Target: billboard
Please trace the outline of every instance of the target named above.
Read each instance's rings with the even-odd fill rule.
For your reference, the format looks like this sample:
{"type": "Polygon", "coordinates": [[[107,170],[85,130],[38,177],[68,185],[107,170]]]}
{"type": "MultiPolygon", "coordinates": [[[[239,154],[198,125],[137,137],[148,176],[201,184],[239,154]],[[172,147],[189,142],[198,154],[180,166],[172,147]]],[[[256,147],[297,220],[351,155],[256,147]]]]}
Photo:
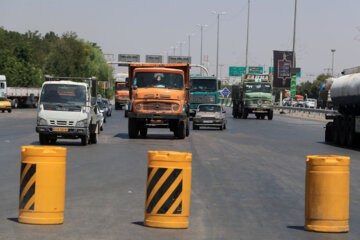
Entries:
{"type": "Polygon", "coordinates": [[[161,63],[163,62],[162,57],[163,59],[162,55],[146,55],[146,63],[161,63]]]}
{"type": "Polygon", "coordinates": [[[248,73],[251,74],[263,74],[263,67],[261,66],[249,66],[248,69],[248,73]]]}
{"type": "Polygon", "coordinates": [[[140,62],[140,55],[136,54],[118,54],[118,61],[121,62],[140,62]]]}
{"type": "Polygon", "coordinates": [[[169,64],[184,63],[189,63],[190,65],[191,61],[191,57],[187,56],[168,56],[168,62],[169,64]]]}
{"type": "Polygon", "coordinates": [[[273,68],[274,74],[273,87],[276,88],[290,88],[291,84],[291,74],[290,70],[292,66],[293,58],[293,52],[291,51],[278,51],[274,50],[273,52],[274,56],[274,70],[273,68]]]}

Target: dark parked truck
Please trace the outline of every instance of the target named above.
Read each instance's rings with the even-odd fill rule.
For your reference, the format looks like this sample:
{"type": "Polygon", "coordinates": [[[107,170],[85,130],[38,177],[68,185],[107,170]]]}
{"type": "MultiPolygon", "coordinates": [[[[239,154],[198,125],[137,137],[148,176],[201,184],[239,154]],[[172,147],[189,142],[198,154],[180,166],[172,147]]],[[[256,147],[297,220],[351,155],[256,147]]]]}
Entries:
{"type": "Polygon", "coordinates": [[[248,116],[248,114],[255,114],[257,119],[264,119],[267,115],[268,120],[272,120],[273,116],[272,88],[272,75],[268,74],[244,74],[240,83],[240,84],[232,86],[232,91],[233,109],[232,114],[234,118],[241,118],[246,119],[248,116]]]}
{"type": "Polygon", "coordinates": [[[169,128],[177,138],[183,139],[189,135],[189,106],[190,102],[189,95],[189,75],[190,69],[188,64],[129,64],[129,85],[130,101],[128,109],[128,134],[130,138],[136,138],[140,132],[141,137],[146,137],[148,128],[169,128]]]}
{"type": "Polygon", "coordinates": [[[331,122],[327,123],[325,133],[325,141],[328,142],[333,142],[333,143],[351,147],[359,144],[360,134],[360,73],[351,74],[342,76],[334,79],[330,91],[332,101],[334,104],[334,108],[337,108],[338,114],[327,115],[326,118],[334,120],[331,122]]]}
{"type": "Polygon", "coordinates": [[[216,104],[219,102],[218,97],[218,82],[217,78],[213,76],[195,75],[191,75],[190,80],[191,78],[190,89],[190,116],[194,117],[196,113],[196,110],[199,104],[216,104]]]}

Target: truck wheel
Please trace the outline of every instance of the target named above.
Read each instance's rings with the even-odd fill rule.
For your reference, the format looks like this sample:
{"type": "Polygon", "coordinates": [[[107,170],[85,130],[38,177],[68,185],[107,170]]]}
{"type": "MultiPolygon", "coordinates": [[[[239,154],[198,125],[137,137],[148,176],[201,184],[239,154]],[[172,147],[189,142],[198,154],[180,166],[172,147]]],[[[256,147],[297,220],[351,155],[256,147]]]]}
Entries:
{"type": "Polygon", "coordinates": [[[3,114],[5,111],[6,110],[2,110],[3,114]]]}
{"type": "Polygon", "coordinates": [[[354,123],[353,119],[349,119],[347,126],[346,143],[346,145],[349,147],[354,147],[356,143],[356,139],[354,126],[355,122],[354,123]]]}
{"type": "Polygon", "coordinates": [[[330,122],[326,124],[325,135],[325,142],[331,142],[333,138],[332,136],[333,128],[333,124],[334,123],[330,122]]]}
{"type": "Polygon", "coordinates": [[[140,129],[140,135],[142,138],[146,138],[148,130],[146,127],[144,127],[140,129]]]}
{"type": "Polygon", "coordinates": [[[199,130],[199,126],[196,126],[193,122],[193,130],[199,130]]]}
{"type": "Polygon", "coordinates": [[[347,131],[347,123],[346,119],[342,119],[340,122],[339,140],[339,142],[341,146],[345,146],[346,145],[347,131]]]}
{"type": "Polygon", "coordinates": [[[125,110],[124,115],[126,119],[128,116],[128,110],[125,110]]]}
{"type": "Polygon", "coordinates": [[[255,114],[256,118],[256,119],[260,119],[260,115],[259,114],[255,114]]]}
{"type": "Polygon", "coordinates": [[[10,109],[9,108],[8,113],[11,113],[13,111],[10,109]]]}
{"type": "Polygon", "coordinates": [[[177,137],[180,139],[184,139],[186,135],[186,126],[185,121],[179,121],[178,127],[177,130],[177,137]]]}
{"type": "Polygon", "coordinates": [[[14,108],[18,108],[18,100],[17,99],[13,99],[12,102],[13,109],[14,108]]]}
{"type": "Polygon", "coordinates": [[[50,141],[51,146],[52,145],[56,144],[57,138],[50,138],[49,143],[50,141]]]}
{"type": "Polygon", "coordinates": [[[339,144],[339,126],[338,122],[339,123],[338,119],[334,119],[332,131],[332,140],[334,144],[339,144]]]}
{"type": "Polygon", "coordinates": [[[130,118],[128,120],[128,134],[129,138],[136,138],[138,136],[139,132],[139,128],[138,128],[136,119],[130,118]]]}
{"type": "Polygon", "coordinates": [[[90,137],[89,142],[92,144],[96,144],[98,140],[98,135],[95,131],[95,133],[90,133],[90,137]]]}
{"type": "Polygon", "coordinates": [[[190,124],[188,119],[186,122],[186,136],[187,138],[190,134],[190,124]]]}
{"type": "Polygon", "coordinates": [[[248,113],[247,109],[243,108],[242,109],[242,114],[241,114],[243,119],[247,119],[248,115],[248,113]]]}
{"type": "Polygon", "coordinates": [[[39,139],[40,145],[44,145],[49,144],[49,139],[47,135],[43,134],[39,134],[39,139]]]}
{"type": "Polygon", "coordinates": [[[268,114],[267,116],[268,120],[272,120],[273,118],[273,111],[271,110],[268,114]]]}

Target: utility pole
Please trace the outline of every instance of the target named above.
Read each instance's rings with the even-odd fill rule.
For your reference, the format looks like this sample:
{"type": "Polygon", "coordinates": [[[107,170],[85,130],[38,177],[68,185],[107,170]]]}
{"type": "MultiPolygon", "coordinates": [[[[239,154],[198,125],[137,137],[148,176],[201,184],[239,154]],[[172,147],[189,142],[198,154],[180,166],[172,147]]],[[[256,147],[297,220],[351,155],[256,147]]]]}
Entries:
{"type": "Polygon", "coordinates": [[[182,56],[182,47],[184,43],[185,45],[185,42],[180,42],[182,41],[176,43],[179,45],[180,51],[180,55],[178,56],[182,56]]]}
{"type": "Polygon", "coordinates": [[[332,66],[331,70],[332,74],[330,75],[334,76],[334,54],[336,50],[337,49],[331,49],[332,55],[332,66]]]}
{"type": "Polygon", "coordinates": [[[188,55],[190,58],[191,54],[190,56],[191,52],[191,44],[190,46],[191,42],[191,36],[195,36],[194,35],[193,33],[187,33],[186,35],[188,38],[188,55]]]}
{"type": "Polygon", "coordinates": [[[218,71],[219,63],[218,65],[219,59],[219,31],[220,19],[220,15],[223,15],[227,13],[225,12],[220,12],[212,11],[212,13],[217,15],[217,46],[216,63],[216,77],[218,77],[218,71]]]}
{"type": "Polygon", "coordinates": [[[294,18],[294,22],[293,37],[293,50],[292,48],[293,54],[293,61],[292,65],[294,65],[291,67],[295,68],[296,66],[295,50],[295,46],[296,30],[296,22],[297,6],[297,0],[295,0],[294,18]]]}
{"type": "Polygon", "coordinates": [[[248,0],[248,12],[247,27],[247,33],[246,48],[246,62],[245,60],[246,75],[248,72],[248,51],[249,35],[249,28],[250,12],[250,0],[248,0]]]}
{"type": "MultiPolygon", "coordinates": [[[[200,45],[200,65],[203,65],[203,60],[202,62],[203,55],[202,57],[203,51],[202,47],[203,45],[203,31],[204,27],[205,27],[209,26],[205,24],[197,24],[198,27],[199,25],[201,34],[200,40],[201,38],[200,45]]],[[[202,70],[200,67],[200,74],[202,74],[202,70]]]]}
{"type": "Polygon", "coordinates": [[[172,46],[170,47],[173,51],[173,56],[175,56],[175,51],[177,47],[176,46],[172,46]]]}

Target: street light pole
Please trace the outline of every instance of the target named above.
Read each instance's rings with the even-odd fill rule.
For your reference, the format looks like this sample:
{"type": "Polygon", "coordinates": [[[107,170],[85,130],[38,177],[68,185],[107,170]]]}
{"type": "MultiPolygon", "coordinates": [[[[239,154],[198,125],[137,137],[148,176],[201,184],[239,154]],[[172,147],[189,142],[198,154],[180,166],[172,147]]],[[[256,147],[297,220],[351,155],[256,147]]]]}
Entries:
{"type": "Polygon", "coordinates": [[[217,15],[217,46],[216,63],[216,77],[218,77],[218,71],[219,63],[218,65],[219,55],[219,29],[220,19],[220,15],[223,15],[227,13],[225,12],[220,12],[212,11],[212,13],[217,15]]]}
{"type": "Polygon", "coordinates": [[[332,66],[331,70],[332,72],[332,76],[334,76],[334,54],[336,50],[337,49],[331,49],[332,55],[332,66]]]}
{"type": "MultiPolygon", "coordinates": [[[[200,65],[203,65],[202,58],[203,60],[203,48],[202,50],[203,44],[203,31],[204,27],[205,27],[209,26],[205,24],[197,24],[198,27],[199,25],[201,34],[200,40],[201,38],[200,45],[200,65]]],[[[200,67],[200,74],[202,74],[202,70],[200,67]]]]}
{"type": "Polygon", "coordinates": [[[296,31],[296,22],[297,6],[297,0],[295,0],[294,18],[294,22],[293,37],[293,50],[292,48],[293,54],[293,60],[292,67],[294,68],[296,67],[295,56],[295,47],[296,31]]]}
{"type": "Polygon", "coordinates": [[[182,56],[182,47],[184,43],[185,45],[185,42],[177,42],[178,46],[179,44],[180,51],[180,55],[178,56],[182,56]]]}
{"type": "Polygon", "coordinates": [[[177,47],[176,46],[172,46],[170,47],[173,51],[173,56],[175,56],[175,51],[177,47]]]}
{"type": "Polygon", "coordinates": [[[248,0],[248,12],[247,27],[247,33],[246,48],[246,53],[245,68],[246,73],[248,73],[248,50],[249,34],[249,28],[250,12],[250,0],[248,0]]]}
{"type": "Polygon", "coordinates": [[[190,44],[191,40],[191,36],[195,36],[194,35],[193,33],[187,33],[186,35],[188,38],[188,55],[190,58],[191,54],[190,56],[191,49],[191,45],[190,44]]]}

